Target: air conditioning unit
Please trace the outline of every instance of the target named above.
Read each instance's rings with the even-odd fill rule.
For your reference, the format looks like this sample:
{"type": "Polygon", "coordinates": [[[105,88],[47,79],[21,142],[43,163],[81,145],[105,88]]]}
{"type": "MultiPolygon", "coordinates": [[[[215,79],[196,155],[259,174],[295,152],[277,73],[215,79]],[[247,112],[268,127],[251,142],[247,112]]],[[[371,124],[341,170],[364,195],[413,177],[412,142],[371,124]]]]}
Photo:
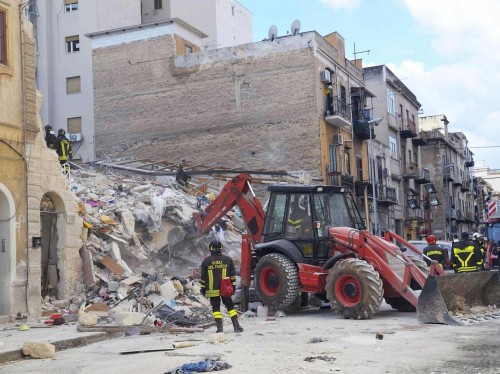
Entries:
{"type": "Polygon", "coordinates": [[[321,82],[327,83],[331,83],[331,72],[327,70],[322,70],[320,76],[321,82]]]}
{"type": "Polygon", "coordinates": [[[333,135],[333,145],[342,145],[344,143],[343,138],[344,137],[340,134],[336,135],[333,135]]]}
{"type": "Polygon", "coordinates": [[[71,133],[73,134],[69,134],[69,141],[72,142],[78,142],[82,141],[82,134],[80,133],[71,133]]]}

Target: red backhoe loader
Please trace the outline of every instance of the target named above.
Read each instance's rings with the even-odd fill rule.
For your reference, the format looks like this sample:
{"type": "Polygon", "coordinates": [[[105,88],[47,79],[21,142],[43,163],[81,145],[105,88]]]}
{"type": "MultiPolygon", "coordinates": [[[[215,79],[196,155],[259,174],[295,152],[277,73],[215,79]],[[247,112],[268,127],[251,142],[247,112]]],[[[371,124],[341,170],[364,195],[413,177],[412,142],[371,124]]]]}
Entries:
{"type": "MultiPolygon", "coordinates": [[[[449,316],[447,305],[448,296],[442,293],[454,293],[453,282],[434,261],[428,269],[423,260],[406,255],[392,240],[405,241],[392,232],[384,239],[374,235],[364,229],[364,225],[351,194],[344,187],[299,185],[272,185],[267,188],[270,194],[266,213],[252,189],[250,174],[241,174],[226,183],[218,197],[201,213],[195,213],[197,235],[203,235],[236,205],[240,209],[249,232],[243,235],[241,257],[242,306],[245,311],[248,303],[248,291],[253,274],[258,297],[264,304],[283,309],[299,302],[303,293],[311,293],[330,304],[334,312],[346,318],[359,319],[371,318],[377,311],[384,300],[395,309],[401,311],[414,311],[418,308],[419,318],[422,322],[454,324],[460,323],[449,316]]],[[[468,301],[483,305],[500,304],[500,281],[495,271],[481,287],[485,298],[469,297],[468,301]]],[[[465,284],[455,280],[459,285],[465,284]]]]}

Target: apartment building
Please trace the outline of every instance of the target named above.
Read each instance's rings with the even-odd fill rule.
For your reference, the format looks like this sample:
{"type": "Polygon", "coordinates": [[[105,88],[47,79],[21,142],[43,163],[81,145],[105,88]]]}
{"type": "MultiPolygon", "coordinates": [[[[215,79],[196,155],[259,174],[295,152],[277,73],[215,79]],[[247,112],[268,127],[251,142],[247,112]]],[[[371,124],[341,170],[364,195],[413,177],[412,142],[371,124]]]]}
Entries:
{"type": "Polygon", "coordinates": [[[78,205],[61,170],[57,154],[46,146],[39,115],[41,96],[37,93],[35,81],[35,41],[33,28],[27,17],[32,10],[29,3],[23,3],[18,0],[3,0],[0,4],[0,323],[10,322],[18,314],[34,319],[41,316],[41,301],[45,295],[43,284],[53,297],[64,297],[74,293],[81,281],[81,262],[79,254],[82,222],[78,215],[78,205]]]}
{"type": "Polygon", "coordinates": [[[432,182],[436,187],[441,205],[435,207],[432,225],[435,235],[444,239],[450,239],[455,235],[459,237],[462,232],[473,232],[479,230],[482,219],[481,213],[483,205],[479,191],[479,180],[474,175],[474,163],[473,154],[468,147],[467,137],[462,132],[448,132],[449,121],[445,115],[420,117],[420,123],[422,130],[426,131],[428,139],[428,145],[422,147],[422,164],[430,170],[432,182]]]}
{"type": "Polygon", "coordinates": [[[373,100],[373,117],[382,119],[379,125],[374,128],[375,138],[371,155],[372,164],[375,172],[371,179],[376,186],[377,207],[379,226],[378,232],[389,229],[408,239],[417,239],[425,218],[423,209],[410,208],[408,203],[416,196],[424,195],[423,185],[430,182],[429,170],[422,168],[419,147],[426,144],[425,134],[419,130],[418,119],[418,112],[421,106],[415,94],[385,65],[367,67],[363,69],[365,85],[375,96],[373,100]]]}
{"type": "Polygon", "coordinates": [[[95,160],[94,149],[95,140],[94,129],[94,119],[91,41],[85,37],[87,33],[141,24],[141,0],[109,0],[105,1],[91,0],[82,1],[74,0],[38,0],[36,4],[36,15],[33,19],[36,27],[37,49],[37,84],[43,96],[41,115],[43,125],[51,125],[55,130],[64,129],[68,134],[73,147],[73,158],[88,162],[95,160]]]}
{"type": "MultiPolygon", "coordinates": [[[[207,41],[203,43],[202,48],[209,48],[251,42],[252,36],[252,18],[251,13],[234,0],[206,0],[202,1],[174,0],[109,0],[105,1],[91,0],[82,1],[76,0],[40,0],[32,4],[32,20],[36,28],[37,50],[37,84],[43,96],[41,115],[43,125],[51,125],[55,130],[64,129],[73,145],[73,157],[84,162],[95,161],[95,140],[91,42],[85,35],[97,32],[174,19],[186,22],[198,29],[206,30],[207,41]]],[[[192,51],[193,46],[185,45],[185,50],[192,51]]]]}
{"type": "Polygon", "coordinates": [[[201,46],[203,50],[214,49],[250,43],[253,41],[252,32],[252,13],[235,0],[141,0],[141,5],[142,23],[144,24],[178,18],[195,27],[208,36],[203,40],[201,46]]]}
{"type": "Polygon", "coordinates": [[[323,37],[315,32],[306,32],[245,45],[195,53],[179,54],[178,41],[175,37],[175,30],[159,25],[156,38],[146,37],[142,29],[128,30],[119,37],[105,32],[93,35],[94,72],[100,76],[95,81],[97,151],[106,150],[109,155],[170,160],[177,162],[185,159],[192,163],[233,168],[277,170],[308,173],[315,182],[347,186],[354,190],[356,180],[368,180],[367,140],[370,135],[368,122],[371,118],[365,107],[369,106],[370,93],[365,90],[361,68],[345,58],[344,38],[336,32],[323,37]],[[154,80],[147,77],[148,70],[158,73],[154,80]],[[119,144],[127,148],[125,153],[119,144]]]}

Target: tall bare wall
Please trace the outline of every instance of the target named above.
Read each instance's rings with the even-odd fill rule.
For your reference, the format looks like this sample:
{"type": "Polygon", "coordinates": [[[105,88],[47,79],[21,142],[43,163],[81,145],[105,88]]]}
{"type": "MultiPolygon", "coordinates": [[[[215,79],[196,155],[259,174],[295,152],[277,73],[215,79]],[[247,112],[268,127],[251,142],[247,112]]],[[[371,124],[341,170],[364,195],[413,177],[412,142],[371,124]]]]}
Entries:
{"type": "Polygon", "coordinates": [[[115,156],[130,156],[177,161],[184,159],[190,162],[231,167],[304,170],[319,174],[321,166],[319,121],[315,83],[317,78],[313,53],[309,48],[285,49],[270,53],[246,53],[244,46],[221,50],[195,64],[182,64],[182,57],[174,61],[174,38],[168,35],[149,40],[96,49],[93,56],[95,106],[96,152],[98,156],[103,152],[115,156]],[[233,50],[235,58],[227,58],[233,50]]]}

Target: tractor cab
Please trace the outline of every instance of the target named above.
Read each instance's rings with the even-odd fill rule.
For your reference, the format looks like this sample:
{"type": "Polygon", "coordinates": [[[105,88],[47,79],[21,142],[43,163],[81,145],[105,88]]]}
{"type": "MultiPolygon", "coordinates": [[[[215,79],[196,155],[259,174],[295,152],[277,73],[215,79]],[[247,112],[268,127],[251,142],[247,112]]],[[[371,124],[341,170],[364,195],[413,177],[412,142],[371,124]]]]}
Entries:
{"type": "Polygon", "coordinates": [[[279,240],[284,240],[294,243],[301,253],[302,262],[314,265],[320,265],[328,259],[330,247],[328,231],[328,227],[351,227],[363,230],[363,222],[351,194],[347,192],[345,188],[330,186],[316,186],[274,185],[267,187],[271,194],[267,206],[266,221],[264,225],[262,246],[263,243],[279,240]]]}

